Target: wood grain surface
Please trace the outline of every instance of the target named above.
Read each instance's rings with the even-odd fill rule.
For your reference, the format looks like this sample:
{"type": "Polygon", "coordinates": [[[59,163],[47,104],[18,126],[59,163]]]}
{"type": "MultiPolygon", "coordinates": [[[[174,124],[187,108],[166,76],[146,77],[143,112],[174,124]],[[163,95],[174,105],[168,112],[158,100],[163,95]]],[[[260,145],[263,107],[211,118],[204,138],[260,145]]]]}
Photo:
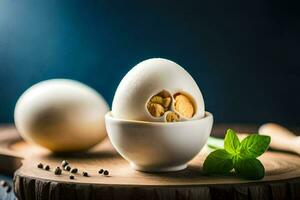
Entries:
{"type": "MultiPolygon", "coordinates": [[[[88,152],[84,153],[69,155],[54,155],[46,150],[36,146],[27,144],[19,138],[18,134],[14,128],[9,127],[0,129],[0,158],[9,157],[13,162],[7,163],[1,168],[9,168],[11,172],[20,166],[20,158],[23,158],[21,167],[15,172],[14,179],[14,189],[17,195],[20,200],[27,199],[98,199],[212,199],[300,199],[300,157],[294,154],[270,151],[266,153],[260,158],[266,169],[266,175],[263,180],[257,181],[252,181],[240,179],[233,175],[224,177],[207,176],[202,173],[202,164],[209,150],[205,148],[190,162],[188,168],[179,172],[165,173],[145,173],[136,171],[130,168],[129,164],[115,152],[108,140],[105,141],[88,152]],[[71,173],[63,170],[62,175],[55,175],[53,172],[56,166],[60,166],[60,162],[65,159],[68,160],[71,166],[80,169],[73,180],[68,179],[71,173]],[[39,162],[50,165],[50,172],[36,167],[39,162]],[[98,174],[98,169],[106,169],[110,172],[109,176],[105,176],[98,174]],[[82,171],[88,172],[90,176],[86,177],[82,176],[82,171]]],[[[252,131],[248,127],[234,127],[238,131],[252,131]]],[[[224,131],[222,126],[215,126],[214,132],[224,131]]]]}

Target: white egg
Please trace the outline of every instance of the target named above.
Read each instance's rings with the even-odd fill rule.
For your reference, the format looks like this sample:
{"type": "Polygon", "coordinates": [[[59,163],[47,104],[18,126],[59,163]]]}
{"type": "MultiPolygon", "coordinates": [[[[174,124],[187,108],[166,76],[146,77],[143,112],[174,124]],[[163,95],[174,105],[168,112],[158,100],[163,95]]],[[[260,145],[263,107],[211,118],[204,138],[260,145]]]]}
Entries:
{"type": "Polygon", "coordinates": [[[44,147],[54,152],[66,152],[83,151],[95,145],[105,138],[106,132],[104,121],[104,115],[109,109],[107,104],[100,94],[91,88],[79,82],[65,79],[51,79],[34,85],[24,92],[16,104],[14,116],[16,126],[19,132],[24,139],[44,147]]]}
{"type": "Polygon", "coordinates": [[[115,94],[112,105],[112,113],[113,117],[122,119],[148,121],[165,121],[167,112],[174,111],[174,101],[175,103],[174,95],[181,93],[189,97],[193,104],[195,110],[193,116],[188,119],[177,112],[180,116],[181,120],[179,121],[186,120],[199,119],[203,117],[205,112],[203,96],[197,84],[189,73],[176,63],[166,59],[158,58],[152,58],[144,61],[138,64],[127,73],[120,83],[115,94]],[[162,91],[167,91],[172,98],[172,104],[169,110],[164,113],[163,116],[157,117],[153,117],[147,108],[147,102],[155,95],[162,91]]]}

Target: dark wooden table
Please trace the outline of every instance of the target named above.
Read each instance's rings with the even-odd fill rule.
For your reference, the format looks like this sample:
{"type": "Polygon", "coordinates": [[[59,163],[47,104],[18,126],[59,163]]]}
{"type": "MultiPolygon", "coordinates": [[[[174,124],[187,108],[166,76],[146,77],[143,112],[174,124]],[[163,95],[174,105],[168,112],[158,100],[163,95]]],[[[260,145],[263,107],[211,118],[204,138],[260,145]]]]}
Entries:
{"type": "MultiPolygon", "coordinates": [[[[68,178],[68,176],[61,178],[52,177],[52,174],[47,175],[44,171],[39,171],[33,168],[36,164],[32,154],[33,160],[27,159],[29,167],[23,167],[15,173],[16,188],[20,195],[21,199],[31,199],[38,196],[42,199],[48,199],[48,195],[38,194],[38,192],[47,190],[48,194],[50,183],[53,190],[56,195],[52,196],[60,199],[61,195],[66,195],[66,199],[80,199],[81,195],[90,197],[88,199],[107,199],[120,197],[127,199],[131,199],[134,197],[145,199],[169,199],[173,197],[177,199],[276,199],[300,199],[300,177],[290,178],[285,179],[281,176],[279,181],[271,181],[273,170],[266,180],[258,182],[250,182],[230,177],[227,177],[218,184],[214,184],[209,178],[201,175],[201,167],[202,158],[193,161],[188,169],[181,172],[168,174],[146,174],[132,171],[128,168],[128,164],[115,153],[114,153],[110,146],[102,148],[101,152],[107,152],[104,154],[113,156],[104,159],[117,159],[115,164],[119,166],[111,166],[112,169],[122,169],[128,173],[124,176],[113,170],[111,179],[107,179],[100,185],[98,178],[93,174],[89,180],[96,184],[89,184],[84,180],[79,177],[77,181],[83,181],[82,184],[70,182],[66,179],[61,182],[63,178],[68,178]],[[149,185],[145,185],[141,187],[137,185],[119,185],[114,183],[114,180],[124,182],[127,176],[131,176],[129,181],[139,183],[139,178],[145,180],[149,185]],[[176,182],[170,182],[172,186],[167,186],[170,179],[176,182]],[[183,183],[187,183],[191,185],[184,186],[183,183]],[[93,198],[89,195],[97,195],[93,198]],[[94,193],[97,191],[101,191],[101,193],[94,193]],[[73,192],[77,189],[77,194],[73,192]],[[227,184],[228,181],[233,184],[227,184]],[[118,179],[121,175],[122,179],[118,179]]],[[[220,124],[214,126],[212,136],[222,137],[228,127],[242,133],[257,133],[258,125],[250,125],[220,124]]],[[[284,168],[287,172],[286,177],[290,176],[289,165],[297,165],[298,157],[292,154],[276,153],[271,152],[267,154],[275,157],[279,154],[283,159],[288,158],[290,163],[283,164],[284,168]]],[[[2,168],[2,172],[5,172],[11,175],[18,168],[19,164],[13,161],[10,163],[5,163],[13,166],[8,169],[2,168]]],[[[39,159],[52,164],[63,158],[50,158],[39,154],[39,159]]],[[[0,191],[0,199],[15,199],[12,193],[7,194],[0,191]]],[[[99,157],[91,159],[92,167],[95,162],[99,162],[101,166],[110,166],[107,162],[99,161],[99,157]]],[[[14,145],[13,148],[22,150],[27,147],[25,143],[14,145]]],[[[17,133],[13,128],[6,128],[6,135],[17,133]]],[[[268,158],[268,163],[272,165],[273,161],[268,158]]],[[[89,158],[87,158],[84,165],[88,165],[89,158]]],[[[5,128],[0,129],[0,137],[2,132],[5,128]]],[[[77,161],[73,158],[67,158],[71,160],[77,161]]],[[[13,137],[11,141],[17,141],[13,137]]],[[[274,162],[282,162],[275,159],[274,162]]],[[[218,182],[218,176],[214,180],[218,182]]],[[[7,153],[11,153],[9,148],[7,153]]],[[[34,153],[32,149],[28,151],[34,153]]],[[[13,180],[7,178],[10,182],[13,180]]]]}

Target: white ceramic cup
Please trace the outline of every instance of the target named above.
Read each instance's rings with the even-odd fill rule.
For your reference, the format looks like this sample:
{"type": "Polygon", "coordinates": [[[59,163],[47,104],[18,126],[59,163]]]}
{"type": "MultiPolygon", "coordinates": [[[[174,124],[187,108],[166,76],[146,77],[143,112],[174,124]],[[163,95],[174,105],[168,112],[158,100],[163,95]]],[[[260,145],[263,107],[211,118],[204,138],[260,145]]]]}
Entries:
{"type": "Polygon", "coordinates": [[[211,131],[213,123],[213,115],[208,112],[205,113],[205,117],[198,120],[185,121],[172,123],[158,122],[151,122],[127,120],[114,118],[109,111],[105,116],[106,129],[109,137],[112,144],[119,153],[123,157],[129,162],[133,168],[140,171],[155,172],[176,171],[181,170],[186,168],[189,161],[198,154],[207,141],[211,131]]]}

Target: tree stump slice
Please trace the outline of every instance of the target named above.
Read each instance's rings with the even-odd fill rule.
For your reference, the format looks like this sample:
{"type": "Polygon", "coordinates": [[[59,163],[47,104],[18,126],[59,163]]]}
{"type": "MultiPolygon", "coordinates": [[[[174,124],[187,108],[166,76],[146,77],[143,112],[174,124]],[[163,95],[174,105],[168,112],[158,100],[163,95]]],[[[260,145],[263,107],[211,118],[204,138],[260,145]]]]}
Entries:
{"type": "MultiPolygon", "coordinates": [[[[30,200],[34,199],[43,200],[57,199],[72,200],[120,199],[124,200],[129,199],[162,199],[270,199],[300,199],[300,156],[281,152],[269,151],[259,158],[266,168],[266,175],[263,180],[255,181],[244,180],[233,176],[207,176],[202,173],[202,165],[209,151],[205,148],[190,162],[188,168],[182,171],[166,173],[144,173],[131,169],[127,161],[120,157],[114,149],[108,140],[106,140],[88,152],[69,155],[54,155],[42,148],[25,143],[19,136],[16,130],[12,127],[2,127],[0,130],[0,162],[5,164],[1,166],[1,170],[14,171],[14,190],[19,200],[30,200]],[[79,169],[78,173],[74,175],[76,179],[72,180],[68,177],[72,174],[66,171],[62,171],[62,175],[54,175],[54,169],[61,164],[61,160],[68,160],[71,166],[79,169]],[[51,168],[50,171],[37,168],[38,163],[48,164],[51,168]],[[110,171],[109,177],[98,174],[98,170],[102,168],[110,171]],[[82,176],[82,171],[89,172],[89,177],[82,176]],[[5,160],[11,160],[7,163],[5,160]]],[[[216,126],[214,131],[219,131],[222,126],[216,126]]],[[[244,130],[248,127],[241,127],[240,130],[244,130]]],[[[235,130],[239,131],[238,126],[235,130]]]]}

